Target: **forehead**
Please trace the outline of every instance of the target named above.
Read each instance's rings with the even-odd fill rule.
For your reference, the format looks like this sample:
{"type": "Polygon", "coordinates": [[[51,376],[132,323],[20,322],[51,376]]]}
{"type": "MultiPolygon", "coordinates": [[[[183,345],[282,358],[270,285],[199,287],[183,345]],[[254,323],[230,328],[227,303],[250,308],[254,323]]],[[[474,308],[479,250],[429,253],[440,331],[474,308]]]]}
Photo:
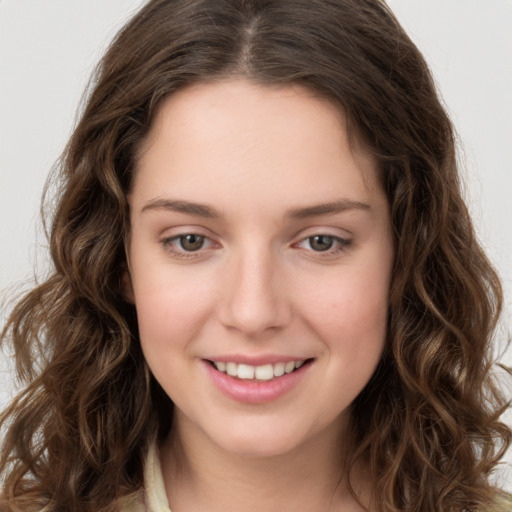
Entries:
{"type": "Polygon", "coordinates": [[[376,176],[377,164],[368,152],[352,144],[348,136],[344,111],[331,102],[298,85],[274,86],[257,85],[244,80],[227,80],[199,84],[185,88],[169,97],[160,107],[139,154],[133,188],[143,188],[146,194],[157,196],[160,188],[170,187],[179,192],[181,186],[195,187],[195,194],[204,195],[203,200],[209,199],[224,184],[239,196],[245,192],[269,195],[271,189],[279,189],[281,194],[318,195],[310,200],[316,202],[330,195],[334,185],[365,195],[378,187],[376,176]]]}

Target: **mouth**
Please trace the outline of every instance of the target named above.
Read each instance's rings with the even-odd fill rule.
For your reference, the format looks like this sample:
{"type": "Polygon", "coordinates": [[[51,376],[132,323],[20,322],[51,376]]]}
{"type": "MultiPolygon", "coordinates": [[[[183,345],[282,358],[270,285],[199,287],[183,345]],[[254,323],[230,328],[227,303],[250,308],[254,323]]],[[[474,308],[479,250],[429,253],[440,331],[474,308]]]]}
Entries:
{"type": "Polygon", "coordinates": [[[256,366],[234,362],[214,361],[207,360],[213,368],[222,373],[239,380],[261,382],[267,382],[292,373],[304,366],[312,363],[313,359],[309,359],[289,361],[285,362],[278,362],[271,364],[267,364],[256,366]]]}

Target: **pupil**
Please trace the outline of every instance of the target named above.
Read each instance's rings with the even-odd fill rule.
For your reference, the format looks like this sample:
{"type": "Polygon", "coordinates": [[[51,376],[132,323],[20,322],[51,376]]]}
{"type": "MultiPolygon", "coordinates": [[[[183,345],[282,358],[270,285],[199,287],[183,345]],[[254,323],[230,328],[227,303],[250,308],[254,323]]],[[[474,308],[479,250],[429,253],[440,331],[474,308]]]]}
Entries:
{"type": "Polygon", "coordinates": [[[333,242],[333,237],[326,235],[317,235],[310,238],[310,244],[313,250],[318,251],[326,251],[332,248],[333,242]]]}
{"type": "Polygon", "coordinates": [[[196,251],[202,248],[204,240],[203,236],[193,234],[185,235],[180,238],[180,242],[183,249],[187,251],[196,251]]]}

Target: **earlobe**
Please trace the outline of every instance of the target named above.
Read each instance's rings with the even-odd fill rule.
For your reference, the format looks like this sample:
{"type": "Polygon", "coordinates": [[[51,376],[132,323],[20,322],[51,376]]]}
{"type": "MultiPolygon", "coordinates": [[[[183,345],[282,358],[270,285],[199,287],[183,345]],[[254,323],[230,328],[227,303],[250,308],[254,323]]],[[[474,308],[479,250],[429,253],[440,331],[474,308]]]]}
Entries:
{"type": "Polygon", "coordinates": [[[135,304],[135,298],[134,293],[133,286],[129,270],[127,268],[123,273],[121,285],[123,295],[126,300],[132,304],[135,304]]]}

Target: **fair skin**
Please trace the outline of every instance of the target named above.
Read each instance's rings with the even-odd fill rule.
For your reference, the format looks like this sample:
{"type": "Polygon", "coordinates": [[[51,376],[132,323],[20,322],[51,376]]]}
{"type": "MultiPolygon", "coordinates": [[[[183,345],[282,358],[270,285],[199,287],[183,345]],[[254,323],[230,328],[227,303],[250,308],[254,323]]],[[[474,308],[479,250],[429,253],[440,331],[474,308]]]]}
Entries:
{"type": "MultiPolygon", "coordinates": [[[[169,97],[160,108],[138,160],[130,197],[131,231],[129,250],[130,296],[137,310],[141,343],[149,368],[175,404],[173,430],[159,450],[171,511],[298,511],[361,510],[344,485],[342,456],[351,404],[373,374],[384,347],[393,252],[388,202],[377,178],[377,163],[363,150],[350,147],[342,113],[333,105],[298,86],[263,87],[238,78],[191,86],[169,97]]],[[[359,489],[365,489],[364,467],[354,482],[359,489]]]]}

